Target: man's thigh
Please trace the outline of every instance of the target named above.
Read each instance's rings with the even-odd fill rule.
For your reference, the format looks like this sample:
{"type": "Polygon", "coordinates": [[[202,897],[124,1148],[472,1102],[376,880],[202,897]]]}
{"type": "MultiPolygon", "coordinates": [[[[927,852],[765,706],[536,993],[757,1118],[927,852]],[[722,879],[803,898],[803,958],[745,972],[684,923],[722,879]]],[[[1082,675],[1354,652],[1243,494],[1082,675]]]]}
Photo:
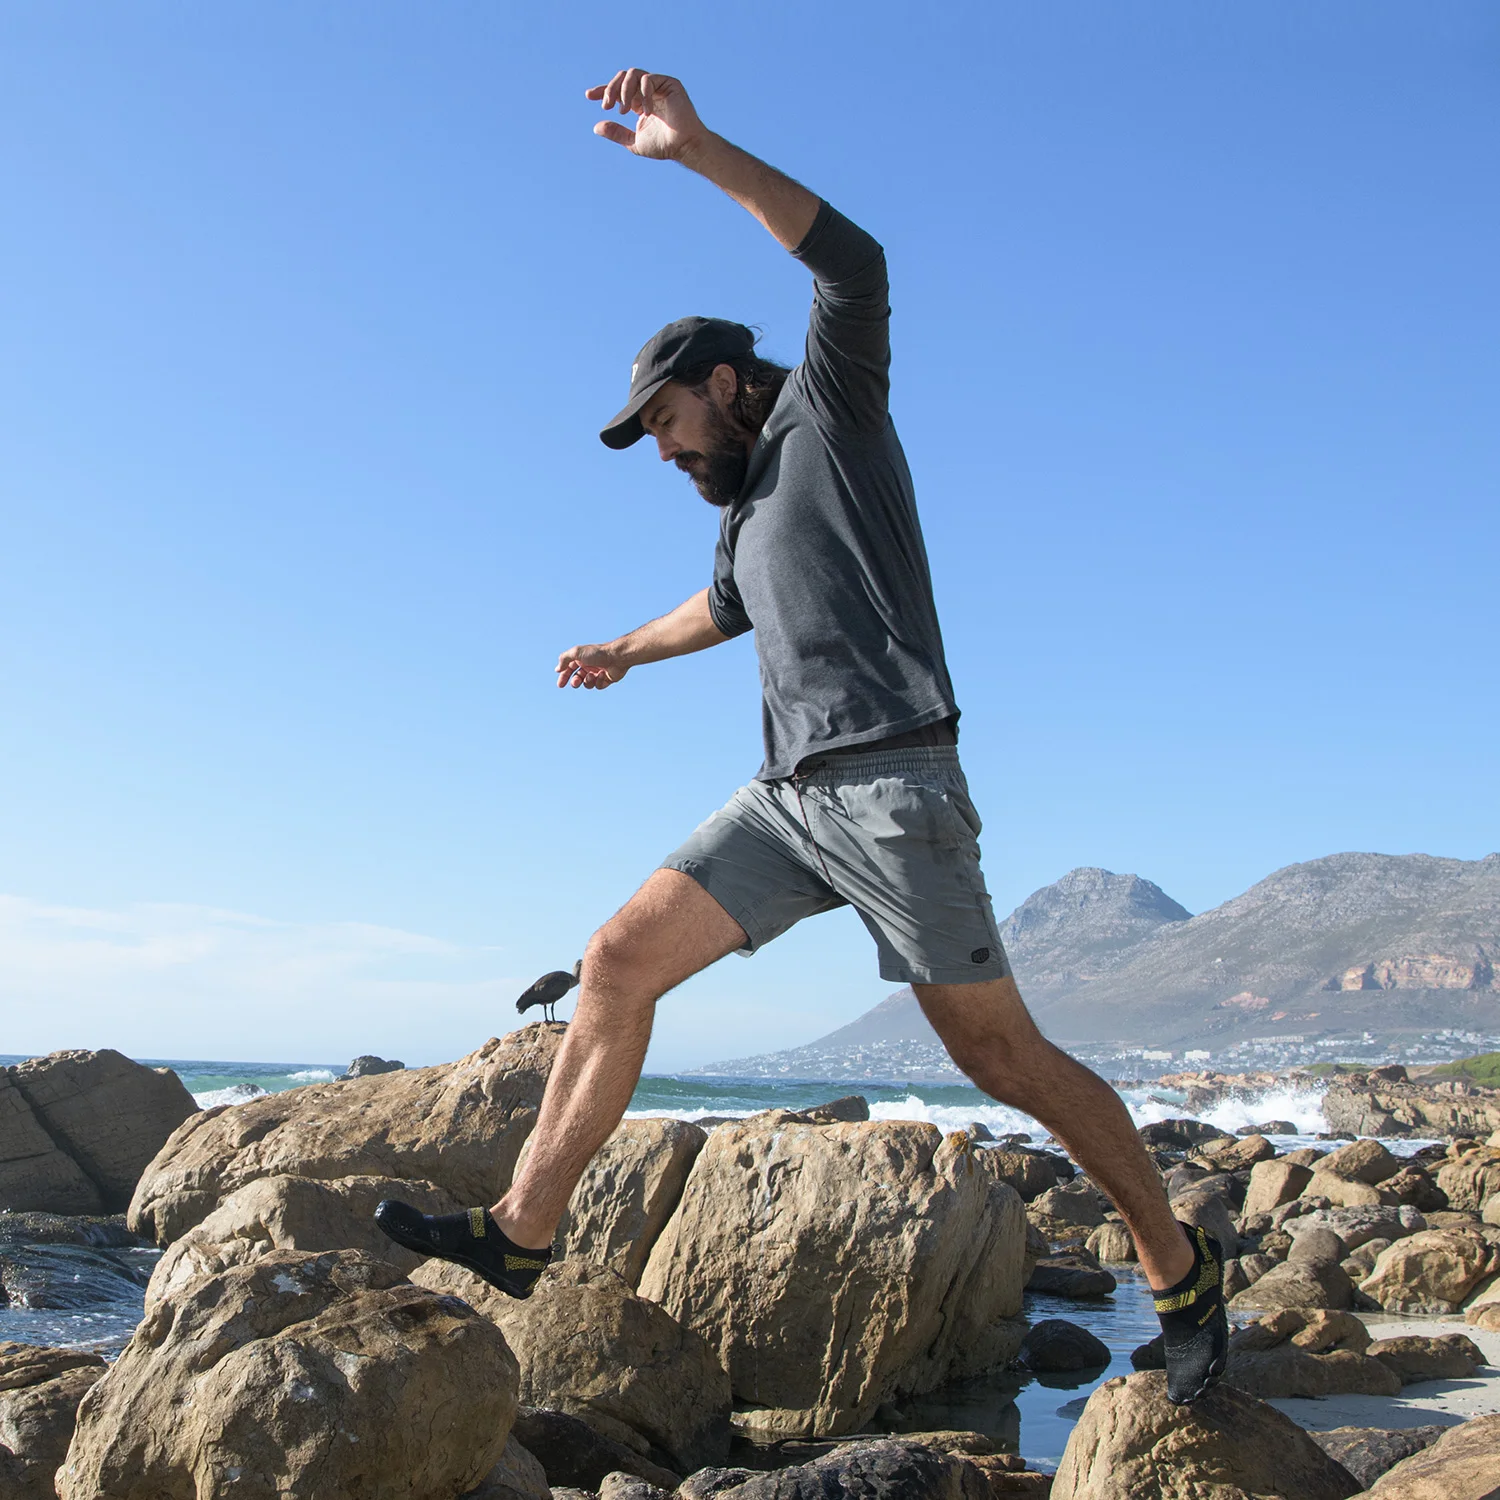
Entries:
{"type": "Polygon", "coordinates": [[[746,943],[743,929],[697,881],[675,870],[661,869],[654,872],[623,908],[600,929],[585,960],[584,980],[591,979],[590,968],[598,963],[629,970],[630,978],[663,993],[746,943]]]}

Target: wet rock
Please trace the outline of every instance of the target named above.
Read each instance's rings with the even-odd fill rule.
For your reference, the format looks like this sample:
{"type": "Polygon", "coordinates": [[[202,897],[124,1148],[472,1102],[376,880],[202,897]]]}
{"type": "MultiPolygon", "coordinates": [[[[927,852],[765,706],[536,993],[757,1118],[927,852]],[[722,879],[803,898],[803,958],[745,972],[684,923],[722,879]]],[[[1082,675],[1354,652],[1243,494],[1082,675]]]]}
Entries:
{"type": "Polygon", "coordinates": [[[1273,1408],[1224,1384],[1189,1406],[1175,1406],[1167,1400],[1165,1375],[1150,1372],[1107,1381],[1094,1392],[1069,1440],[1052,1489],[1052,1500],[1200,1500],[1249,1500],[1253,1497],[1294,1496],[1299,1500],[1345,1500],[1359,1491],[1358,1482],[1294,1423],[1273,1408]]]}
{"type": "Polygon", "coordinates": [[[1251,1135],[1258,1134],[1266,1136],[1277,1135],[1286,1136],[1300,1134],[1297,1123],[1289,1120],[1271,1120],[1260,1124],[1238,1127],[1236,1135],[1251,1135]]]}
{"type": "Polygon", "coordinates": [[[1037,1372],[1060,1372],[1102,1368],[1108,1364],[1111,1356],[1108,1347],[1087,1329],[1063,1319],[1046,1319],[1033,1325],[1022,1342],[1019,1359],[1025,1367],[1037,1372]]]}
{"type": "Polygon", "coordinates": [[[362,1055],[352,1060],[343,1076],[345,1080],[405,1070],[405,1064],[398,1060],[386,1060],[373,1055],[362,1055]]]}
{"type": "MultiPolygon", "coordinates": [[[[698,1125],[672,1119],[654,1118],[623,1121],[592,1159],[574,1191],[554,1240],[563,1257],[594,1262],[612,1268],[632,1287],[638,1286],[651,1250],[681,1198],[687,1177],[708,1136],[698,1125]]],[[[834,1101],[842,1108],[848,1102],[834,1101]]]]}
{"type": "Polygon", "coordinates": [[[515,1160],[531,1128],[564,1026],[538,1022],[486,1045],[455,1063],[299,1088],[191,1116],[172,1135],[142,1177],[130,1207],[130,1228],[165,1246],[205,1218],[229,1194],[257,1179],[280,1175],[330,1179],[360,1176],[432,1182],[463,1204],[491,1204],[509,1182],[515,1160]]]}
{"type": "Polygon", "coordinates": [[[624,1444],[609,1439],[581,1419],[562,1412],[521,1406],[517,1411],[513,1431],[517,1439],[541,1464],[556,1496],[558,1485],[596,1492],[605,1475],[618,1471],[629,1473],[670,1491],[679,1484],[679,1476],[624,1444]]]}
{"type": "Polygon", "coordinates": [[[382,1500],[419,1494],[458,1495],[474,1488],[501,1458],[515,1408],[517,1367],[498,1329],[465,1304],[401,1282],[397,1271],[351,1250],[315,1255],[275,1250],[254,1263],[191,1282],[144,1320],[122,1355],[86,1398],[58,1485],[60,1500],[189,1500],[219,1492],[242,1475],[254,1475],[259,1492],[297,1500],[322,1500],[340,1493],[382,1500]]]}
{"type": "Polygon", "coordinates": [[[1313,1175],[1308,1167],[1295,1164],[1284,1158],[1257,1163],[1252,1168],[1243,1211],[1246,1216],[1271,1212],[1282,1205],[1297,1199],[1313,1175]]]}
{"type": "Polygon", "coordinates": [[[1368,1353],[1391,1369],[1404,1385],[1430,1380],[1463,1379],[1473,1375],[1485,1362],[1483,1353],[1472,1340],[1461,1334],[1434,1337],[1403,1336],[1379,1340],[1369,1346],[1368,1353]]]}
{"type": "Polygon", "coordinates": [[[1051,1255],[1038,1261],[1026,1286],[1028,1291],[1081,1299],[1101,1297],[1112,1293],[1117,1287],[1116,1277],[1102,1268],[1094,1256],[1085,1250],[1074,1250],[1051,1255]]]}
{"type": "MultiPolygon", "coordinates": [[[[93,1202],[26,1201],[23,1185],[7,1181],[8,1167],[0,1165],[0,1206],[68,1213],[123,1212],[143,1170],[182,1121],[199,1110],[175,1072],[143,1066],[110,1049],[61,1051],[3,1069],[9,1084],[49,1143],[49,1152],[59,1152],[71,1160],[92,1190],[93,1202]]],[[[12,1131],[25,1125],[0,1096],[0,1164],[12,1157],[12,1131]]]]}
{"type": "Polygon", "coordinates": [[[1398,1429],[1343,1427],[1323,1432],[1310,1431],[1309,1435],[1324,1451],[1350,1471],[1361,1485],[1368,1488],[1393,1465],[1432,1444],[1447,1429],[1442,1426],[1432,1426],[1398,1429]]]}
{"type": "Polygon", "coordinates": [[[0,1492],[10,1500],[55,1500],[53,1476],[65,1457],[74,1429],[77,1409],[84,1396],[104,1374],[105,1363],[99,1356],[78,1351],[0,1342],[0,1492]]]}
{"type": "Polygon", "coordinates": [[[848,1095],[801,1112],[804,1118],[810,1123],[830,1124],[835,1123],[856,1123],[870,1120],[868,1100],[861,1095],[848,1095]]]}
{"type": "Polygon", "coordinates": [[[881,1500],[990,1500],[993,1493],[987,1473],[968,1459],[900,1439],[851,1442],[810,1463],[755,1475],[735,1487],[711,1492],[733,1500],[825,1500],[839,1496],[867,1496],[881,1500]]]}
{"type": "Polygon", "coordinates": [[[1026,1218],[1051,1242],[1081,1242],[1095,1228],[1104,1222],[1106,1200],[1085,1180],[1080,1179],[1059,1185],[1043,1193],[1027,1206],[1026,1218]]]}
{"type": "Polygon", "coordinates": [[[1434,1443],[1391,1467],[1368,1492],[1379,1500],[1493,1500],[1500,1468],[1500,1416],[1492,1415],[1474,1418],[1448,1429],[1434,1443]]]}
{"type": "Polygon", "coordinates": [[[1134,1263],[1137,1259],[1136,1247],[1132,1235],[1121,1220],[1108,1221],[1091,1232],[1084,1247],[1102,1264],[1134,1263]]]}
{"type": "Polygon", "coordinates": [[[512,1431],[498,1462],[477,1488],[465,1495],[461,1500],[552,1500],[552,1493],[541,1463],[521,1445],[512,1431]]]}
{"type": "Polygon", "coordinates": [[[282,1175],[258,1179],[226,1196],[208,1217],[169,1247],[154,1270],[147,1294],[147,1309],[193,1279],[251,1262],[274,1249],[316,1252],[341,1249],[356,1249],[407,1274],[425,1262],[423,1258],[398,1246],[376,1227],[372,1214],[382,1198],[400,1198],[428,1213],[452,1213],[464,1206],[451,1195],[429,1183],[370,1177],[322,1179],[282,1175]]]}
{"type": "Polygon", "coordinates": [[[676,1491],[676,1500],[708,1500],[729,1490],[755,1476],[756,1471],[742,1468],[728,1468],[710,1467],[699,1471],[685,1479],[676,1491]]]}
{"type": "Polygon", "coordinates": [[[32,1244],[75,1245],[92,1248],[146,1249],[151,1243],[128,1230],[124,1215],[62,1215],[40,1212],[0,1212],[0,1251],[15,1245],[32,1244]]]}
{"type": "Polygon", "coordinates": [[[57,1245],[27,1243],[0,1248],[0,1303],[39,1310],[71,1311],[136,1300],[149,1279],[155,1257],[138,1251],[101,1249],[69,1244],[57,1245]]]}
{"type": "Polygon", "coordinates": [[[1490,1265],[1491,1248],[1477,1234],[1456,1230],[1429,1230],[1400,1239],[1381,1254],[1370,1276],[1360,1285],[1360,1290],[1391,1313],[1453,1313],[1487,1273],[1490,1265]]]}
{"type": "Polygon", "coordinates": [[[1145,1125],[1139,1129],[1138,1134],[1145,1145],[1152,1148],[1186,1152],[1218,1139],[1234,1139],[1221,1129],[1202,1121],[1188,1118],[1173,1118],[1145,1125]]]}
{"type": "Polygon", "coordinates": [[[703,1337],[728,1372],[737,1404],[755,1408],[758,1435],[823,1436],[857,1430],[886,1398],[897,1391],[924,1392],[1010,1360],[1025,1330],[1013,1322],[1021,1309],[1026,1236],[1022,1202],[961,1131],[945,1137],[932,1125],[910,1122],[764,1128],[750,1122],[713,1131],[692,1169],[680,1205],[654,1247],[639,1290],[703,1337]]]}
{"type": "Polygon", "coordinates": [[[1347,1275],[1338,1263],[1288,1260],[1275,1267],[1230,1300],[1230,1311],[1346,1309],[1352,1305],[1354,1289],[1347,1275]]]}
{"type": "Polygon", "coordinates": [[[578,1416],[604,1435],[683,1473],[725,1460],[729,1450],[731,1393],[727,1374],[702,1338],[653,1302],[641,1298],[610,1268],[567,1260],[548,1268],[527,1300],[514,1300],[452,1264],[432,1259],[412,1274],[413,1283],[460,1297],[496,1323],[519,1362],[521,1403],[578,1416]]]}
{"type": "Polygon", "coordinates": [[[670,1492],[633,1475],[617,1471],[605,1476],[598,1489],[599,1500],[669,1500],[670,1492]]]}

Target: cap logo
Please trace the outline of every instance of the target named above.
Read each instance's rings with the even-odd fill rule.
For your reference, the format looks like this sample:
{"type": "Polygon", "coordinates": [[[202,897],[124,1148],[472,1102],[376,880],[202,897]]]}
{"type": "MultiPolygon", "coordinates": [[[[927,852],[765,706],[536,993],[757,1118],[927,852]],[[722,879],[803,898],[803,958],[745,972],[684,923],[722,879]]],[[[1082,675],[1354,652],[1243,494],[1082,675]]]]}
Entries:
{"type": "Polygon", "coordinates": [[[633,382],[637,375],[639,367],[639,363],[638,361],[632,364],[631,373],[631,381],[633,382]]]}

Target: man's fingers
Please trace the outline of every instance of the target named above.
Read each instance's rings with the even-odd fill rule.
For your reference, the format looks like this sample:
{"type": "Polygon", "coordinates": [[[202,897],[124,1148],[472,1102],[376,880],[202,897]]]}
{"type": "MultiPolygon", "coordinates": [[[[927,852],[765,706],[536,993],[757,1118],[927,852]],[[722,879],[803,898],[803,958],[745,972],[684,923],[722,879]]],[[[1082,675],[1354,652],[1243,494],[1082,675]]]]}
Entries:
{"type": "Polygon", "coordinates": [[[586,99],[593,101],[598,101],[603,99],[607,85],[597,85],[586,90],[586,99]]]}
{"type": "Polygon", "coordinates": [[[642,107],[642,85],[647,75],[644,70],[636,68],[626,70],[621,90],[620,105],[621,112],[639,112],[642,107]]]}
{"type": "Polygon", "coordinates": [[[600,121],[593,128],[595,134],[632,150],[636,141],[636,133],[620,123],[613,121],[600,121]]]}

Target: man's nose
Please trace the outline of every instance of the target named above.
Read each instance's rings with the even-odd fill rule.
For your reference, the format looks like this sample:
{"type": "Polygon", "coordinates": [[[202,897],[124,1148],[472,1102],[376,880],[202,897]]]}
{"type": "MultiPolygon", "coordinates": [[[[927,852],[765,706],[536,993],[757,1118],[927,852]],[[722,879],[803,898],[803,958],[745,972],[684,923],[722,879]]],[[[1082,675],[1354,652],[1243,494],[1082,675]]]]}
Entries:
{"type": "Polygon", "coordinates": [[[682,450],[682,446],[663,434],[656,437],[660,459],[664,462],[669,462],[682,450]]]}

